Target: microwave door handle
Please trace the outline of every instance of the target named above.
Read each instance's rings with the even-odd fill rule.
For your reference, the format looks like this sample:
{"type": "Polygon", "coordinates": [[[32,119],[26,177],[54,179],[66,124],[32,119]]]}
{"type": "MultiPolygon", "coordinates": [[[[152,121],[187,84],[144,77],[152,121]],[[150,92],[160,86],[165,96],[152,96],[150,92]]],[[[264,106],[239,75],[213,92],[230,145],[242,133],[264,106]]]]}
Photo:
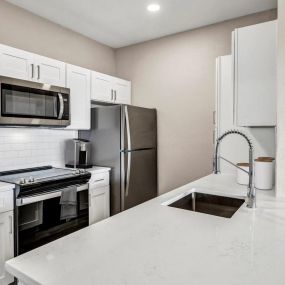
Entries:
{"type": "Polygon", "coordinates": [[[62,119],[63,114],[64,110],[64,104],[63,97],[61,93],[58,93],[59,105],[59,111],[58,118],[59,120],[62,119]]]}

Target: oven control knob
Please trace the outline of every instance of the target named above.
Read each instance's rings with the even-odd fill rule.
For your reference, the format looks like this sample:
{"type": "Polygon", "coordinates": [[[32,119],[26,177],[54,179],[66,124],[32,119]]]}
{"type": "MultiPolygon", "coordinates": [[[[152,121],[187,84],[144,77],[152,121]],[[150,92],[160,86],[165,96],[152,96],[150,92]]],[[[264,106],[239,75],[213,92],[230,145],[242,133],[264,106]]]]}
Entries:
{"type": "Polygon", "coordinates": [[[80,174],[80,169],[76,169],[75,172],[75,174],[80,174]]]}
{"type": "Polygon", "coordinates": [[[26,179],[24,178],[20,178],[19,184],[20,183],[21,184],[25,184],[26,183],[26,179]]]}
{"type": "Polygon", "coordinates": [[[85,169],[81,169],[80,172],[81,173],[85,173],[87,171],[85,169]]]}
{"type": "Polygon", "coordinates": [[[30,177],[29,178],[28,182],[34,182],[34,178],[32,176],[30,177]]]}

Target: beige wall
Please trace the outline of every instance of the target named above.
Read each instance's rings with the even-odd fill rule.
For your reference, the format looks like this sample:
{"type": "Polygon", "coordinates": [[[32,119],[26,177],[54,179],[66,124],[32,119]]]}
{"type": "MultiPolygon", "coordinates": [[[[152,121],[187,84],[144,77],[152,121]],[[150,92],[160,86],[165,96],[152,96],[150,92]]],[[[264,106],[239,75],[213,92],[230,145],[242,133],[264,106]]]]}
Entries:
{"type": "Polygon", "coordinates": [[[6,44],[18,48],[43,55],[97,71],[113,75],[115,74],[115,58],[113,49],[62,27],[6,2],[4,0],[0,0],[0,43],[6,44]]]}
{"type": "Polygon", "coordinates": [[[116,50],[117,75],[132,81],[133,91],[133,103],[140,106],[151,107],[156,107],[158,111],[159,167],[159,184],[160,194],[197,178],[208,174],[212,171],[213,133],[213,116],[215,92],[215,60],[217,56],[229,54],[231,50],[231,32],[234,28],[271,20],[276,18],[276,10],[253,15],[194,30],[116,50]]]}
{"type": "Polygon", "coordinates": [[[276,185],[277,191],[277,195],[285,197],[285,111],[284,113],[285,107],[285,0],[279,0],[278,3],[278,91],[277,108],[278,113],[277,142],[277,181],[276,185]]]}

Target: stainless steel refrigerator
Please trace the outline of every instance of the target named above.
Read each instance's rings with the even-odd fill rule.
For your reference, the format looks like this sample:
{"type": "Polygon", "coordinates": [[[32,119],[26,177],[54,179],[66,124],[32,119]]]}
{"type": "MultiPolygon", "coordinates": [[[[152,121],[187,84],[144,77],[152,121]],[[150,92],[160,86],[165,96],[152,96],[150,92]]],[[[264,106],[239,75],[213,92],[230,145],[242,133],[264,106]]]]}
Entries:
{"type": "Polygon", "coordinates": [[[111,215],[115,214],[144,202],[157,196],[157,119],[156,110],[126,105],[111,105],[91,107],[91,131],[79,131],[79,138],[91,141],[91,163],[94,165],[106,166],[111,167],[111,191],[110,195],[111,215]]]}

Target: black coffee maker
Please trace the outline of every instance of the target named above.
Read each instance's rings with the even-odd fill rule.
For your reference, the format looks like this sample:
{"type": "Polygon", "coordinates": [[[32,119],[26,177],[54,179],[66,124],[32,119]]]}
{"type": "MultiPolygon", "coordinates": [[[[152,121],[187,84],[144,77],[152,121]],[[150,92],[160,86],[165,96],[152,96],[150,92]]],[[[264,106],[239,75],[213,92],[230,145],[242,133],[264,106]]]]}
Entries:
{"type": "Polygon", "coordinates": [[[89,141],[88,140],[78,139],[74,139],[70,140],[67,140],[65,146],[65,163],[66,167],[77,168],[91,168],[92,166],[90,162],[91,155],[91,145],[89,141]]]}

